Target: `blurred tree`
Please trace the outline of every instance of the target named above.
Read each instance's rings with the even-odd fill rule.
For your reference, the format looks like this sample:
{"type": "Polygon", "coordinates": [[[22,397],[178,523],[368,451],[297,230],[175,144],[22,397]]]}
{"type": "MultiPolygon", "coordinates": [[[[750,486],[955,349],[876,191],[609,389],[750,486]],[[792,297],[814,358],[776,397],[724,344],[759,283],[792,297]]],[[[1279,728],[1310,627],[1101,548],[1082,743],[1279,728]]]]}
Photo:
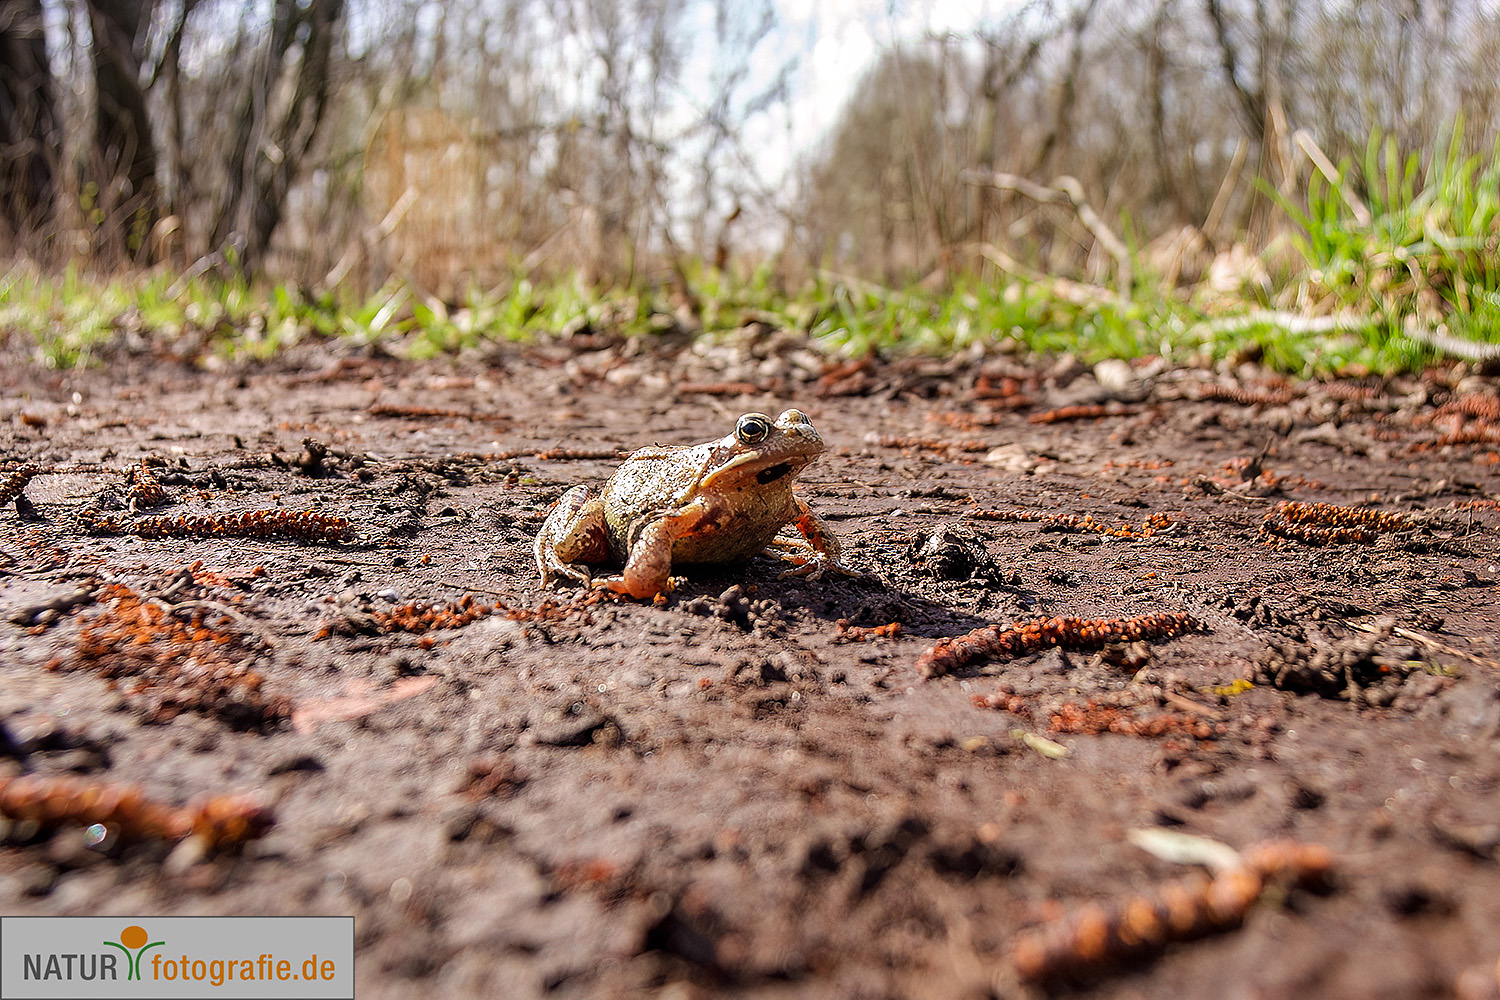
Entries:
{"type": "Polygon", "coordinates": [[[261,266],[286,208],[287,198],[326,114],[332,89],[335,56],[343,26],[344,0],[274,0],[269,35],[254,57],[251,80],[237,92],[233,131],[225,155],[224,188],[216,210],[209,244],[217,249],[238,236],[241,268],[253,272],[261,266]]]}
{"type": "Polygon", "coordinates": [[[159,211],[156,177],[157,157],[154,132],[142,80],[143,55],[155,5],[154,0],[86,0],[92,41],[95,104],[93,156],[86,170],[95,188],[98,248],[123,254],[132,259],[141,259],[148,249],[148,238],[159,211]]]}
{"type": "Polygon", "coordinates": [[[0,224],[13,240],[25,241],[50,222],[53,210],[53,177],[59,158],[52,77],[46,51],[41,0],[7,0],[0,4],[0,224]]]}
{"type": "Polygon", "coordinates": [[[1193,249],[1194,263],[1147,269],[1189,279],[1235,240],[1265,241],[1280,223],[1257,181],[1294,191],[1310,170],[1306,150],[1319,147],[1333,162],[1362,156],[1372,131],[1392,136],[1405,149],[1431,148],[1462,117],[1466,150],[1490,146],[1500,125],[1500,23],[1493,0],[1032,0],[1008,5],[972,30],[907,41],[878,55],[827,135],[786,178],[762,144],[795,134],[804,109],[823,95],[796,93],[799,71],[775,0],[0,0],[0,231],[61,232],[80,223],[85,237],[55,243],[108,251],[104,263],[156,255],[213,267],[236,247],[239,267],[317,283],[380,283],[392,272],[450,298],[542,269],[609,283],[675,271],[679,284],[693,255],[720,262],[773,252],[771,231],[786,232],[783,279],[820,265],[893,282],[930,279],[1005,258],[1099,282],[1118,270],[1120,252],[1100,244],[1101,219],[1150,257],[1155,241],[1193,249]]]}
{"type": "Polygon", "coordinates": [[[948,116],[954,83],[948,62],[952,54],[939,45],[894,48],[886,52],[862,79],[808,175],[802,212],[813,259],[827,255],[831,264],[877,275],[889,282],[915,278],[934,266],[940,251],[962,227],[959,218],[965,207],[957,174],[972,149],[967,117],[948,116]]]}
{"type": "Polygon", "coordinates": [[[1370,0],[1355,5],[1328,0],[1033,0],[1015,6],[968,38],[936,37],[886,53],[855,90],[825,142],[803,168],[798,233],[808,260],[895,282],[940,275],[949,261],[1004,258],[1099,282],[1120,259],[1119,244],[1100,239],[1097,221],[1129,217],[1130,235],[1148,259],[1160,251],[1172,261],[1153,260],[1151,270],[1192,281],[1216,252],[1237,241],[1267,242],[1284,220],[1256,182],[1293,193],[1313,168],[1305,150],[1320,148],[1334,161],[1362,158],[1371,134],[1392,135],[1403,149],[1434,149],[1456,120],[1465,121],[1465,149],[1487,150],[1500,132],[1500,21],[1490,0],[1370,0]]]}

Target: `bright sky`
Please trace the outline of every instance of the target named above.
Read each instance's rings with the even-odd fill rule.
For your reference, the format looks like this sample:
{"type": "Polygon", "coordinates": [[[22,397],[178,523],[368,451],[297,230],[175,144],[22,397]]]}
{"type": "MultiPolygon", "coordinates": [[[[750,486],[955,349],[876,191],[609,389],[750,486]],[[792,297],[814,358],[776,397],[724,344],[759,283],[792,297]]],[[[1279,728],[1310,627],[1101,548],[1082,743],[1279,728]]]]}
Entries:
{"type": "Polygon", "coordinates": [[[1014,6],[1013,0],[803,0],[776,0],[780,34],[791,51],[802,54],[794,94],[801,95],[793,120],[792,147],[806,150],[833,124],[855,85],[881,49],[920,38],[926,33],[969,32],[992,18],[996,10],[1014,6]]]}
{"type": "Polygon", "coordinates": [[[993,17],[996,11],[1013,7],[1018,0],[774,0],[778,22],[771,36],[762,44],[766,80],[757,82],[766,85],[788,57],[797,57],[797,68],[789,84],[793,103],[786,116],[774,112],[753,123],[746,138],[747,147],[755,150],[757,172],[764,183],[780,184],[796,158],[812,151],[834,123],[864,72],[870,68],[880,51],[898,43],[917,40],[929,33],[955,32],[968,34],[993,17]]]}

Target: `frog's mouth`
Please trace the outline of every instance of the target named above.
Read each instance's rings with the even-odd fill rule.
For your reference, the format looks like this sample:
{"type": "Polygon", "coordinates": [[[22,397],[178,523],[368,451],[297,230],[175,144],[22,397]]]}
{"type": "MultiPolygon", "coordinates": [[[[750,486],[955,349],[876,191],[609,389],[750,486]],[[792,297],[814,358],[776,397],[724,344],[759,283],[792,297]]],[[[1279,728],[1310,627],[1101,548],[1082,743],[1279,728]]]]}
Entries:
{"type": "Polygon", "coordinates": [[[793,471],[793,465],[788,462],[782,462],[759,471],[755,476],[757,483],[764,485],[774,482],[793,471]]]}
{"type": "Polygon", "coordinates": [[[809,456],[795,454],[769,455],[752,453],[737,456],[718,468],[706,474],[698,485],[700,489],[710,488],[721,482],[748,484],[752,477],[757,485],[766,486],[795,474],[808,464],[809,456]]]}

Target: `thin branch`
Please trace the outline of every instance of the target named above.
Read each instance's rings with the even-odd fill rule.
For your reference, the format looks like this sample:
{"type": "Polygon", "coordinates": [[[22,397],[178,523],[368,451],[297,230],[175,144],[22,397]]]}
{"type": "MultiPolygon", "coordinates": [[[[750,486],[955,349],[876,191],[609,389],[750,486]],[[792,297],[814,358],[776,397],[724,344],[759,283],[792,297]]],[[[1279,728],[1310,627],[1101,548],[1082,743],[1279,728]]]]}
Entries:
{"type": "Polygon", "coordinates": [[[1415,317],[1409,317],[1403,328],[1403,335],[1441,353],[1469,361],[1479,362],[1490,361],[1500,358],[1500,344],[1479,342],[1456,337],[1450,334],[1445,323],[1430,329],[1421,326],[1415,317]]]}
{"type": "Polygon", "coordinates": [[[1355,332],[1371,329],[1384,321],[1378,317],[1362,315],[1306,316],[1285,311],[1259,310],[1248,313],[1224,317],[1194,325],[1192,332],[1210,336],[1247,330],[1259,326],[1275,327],[1292,334],[1317,334],[1337,332],[1355,332]]]}
{"type": "Polygon", "coordinates": [[[1128,296],[1133,284],[1133,268],[1129,248],[1119,236],[1113,232],[1087,199],[1079,181],[1071,176],[1063,175],[1055,179],[1051,187],[1039,184],[1019,175],[997,172],[965,171],[961,176],[968,183],[986,185],[1002,190],[1011,190],[1045,204],[1056,204],[1070,206],[1101,247],[1115,259],[1117,266],[1117,282],[1122,296],[1128,296]]]}
{"type": "Polygon", "coordinates": [[[1241,139],[1237,146],[1231,162],[1207,215],[1201,230],[1208,239],[1212,241],[1226,211],[1233,192],[1238,185],[1239,178],[1248,157],[1249,143],[1241,139]]]}

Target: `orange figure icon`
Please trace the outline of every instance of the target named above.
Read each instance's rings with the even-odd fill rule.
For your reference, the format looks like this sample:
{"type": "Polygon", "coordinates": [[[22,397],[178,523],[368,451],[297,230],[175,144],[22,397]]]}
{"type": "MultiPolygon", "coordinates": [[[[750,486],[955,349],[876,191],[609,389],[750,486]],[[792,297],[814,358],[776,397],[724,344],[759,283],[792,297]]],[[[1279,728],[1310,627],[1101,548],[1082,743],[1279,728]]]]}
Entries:
{"type": "Polygon", "coordinates": [[[127,980],[141,980],[140,964],[142,955],[150,948],[163,945],[164,941],[148,942],[149,935],[140,925],[131,925],[122,930],[119,943],[111,941],[101,942],[105,945],[117,948],[126,954],[128,965],[127,980]]]}

